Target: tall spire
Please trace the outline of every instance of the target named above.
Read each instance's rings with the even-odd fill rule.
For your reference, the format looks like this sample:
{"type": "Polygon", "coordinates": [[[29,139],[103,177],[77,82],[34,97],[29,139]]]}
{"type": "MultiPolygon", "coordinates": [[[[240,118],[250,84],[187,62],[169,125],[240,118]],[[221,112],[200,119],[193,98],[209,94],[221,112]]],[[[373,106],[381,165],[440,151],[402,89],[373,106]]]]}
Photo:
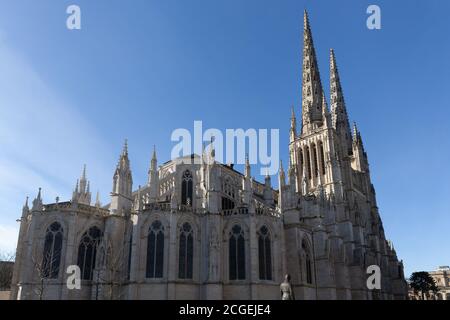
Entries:
{"type": "Polygon", "coordinates": [[[128,144],[126,139],[124,145],[124,146],[117,165],[114,175],[114,183],[113,192],[118,194],[127,196],[131,196],[131,189],[132,181],[130,163],[128,156],[128,144]]]}
{"type": "Polygon", "coordinates": [[[332,126],[336,129],[337,133],[345,144],[346,144],[347,150],[351,148],[351,138],[350,127],[346,108],[341,84],[335,55],[334,50],[330,48],[330,82],[331,104],[331,108],[332,126]]]}
{"type": "Polygon", "coordinates": [[[132,175],[130,166],[130,162],[128,156],[128,144],[126,139],[124,145],[124,146],[117,165],[113,178],[113,186],[111,196],[111,200],[110,209],[112,213],[118,214],[122,214],[126,210],[130,210],[132,203],[132,175]]]}
{"type": "Polygon", "coordinates": [[[156,148],[154,144],[153,148],[152,159],[151,157],[150,167],[148,173],[148,184],[150,185],[152,180],[154,176],[157,171],[157,161],[156,148]]]}
{"type": "Polygon", "coordinates": [[[156,153],[156,147],[154,144],[153,149],[153,151],[151,163],[153,169],[156,169],[157,158],[156,153]]]}
{"type": "Polygon", "coordinates": [[[291,118],[290,135],[290,142],[293,142],[295,139],[297,135],[296,124],[296,119],[294,107],[292,105],[291,114],[291,118]]]}
{"type": "Polygon", "coordinates": [[[322,87],[318,65],[310,26],[307,12],[305,9],[304,16],[304,33],[303,56],[302,92],[302,134],[311,130],[314,123],[320,123],[322,120],[322,87]]]}

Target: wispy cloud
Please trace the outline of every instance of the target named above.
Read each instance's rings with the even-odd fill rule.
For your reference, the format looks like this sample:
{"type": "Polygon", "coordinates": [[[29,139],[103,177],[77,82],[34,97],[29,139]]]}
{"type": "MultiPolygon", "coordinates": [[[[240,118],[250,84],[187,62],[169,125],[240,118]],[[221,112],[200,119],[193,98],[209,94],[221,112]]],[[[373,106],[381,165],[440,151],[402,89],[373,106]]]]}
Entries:
{"type": "Polygon", "coordinates": [[[45,201],[53,201],[57,195],[64,199],[69,197],[75,181],[75,173],[81,172],[82,163],[87,163],[91,173],[90,177],[94,185],[103,189],[109,185],[111,171],[102,155],[109,154],[105,151],[106,145],[83,115],[38,74],[29,62],[9,45],[0,29],[0,225],[0,248],[11,250],[15,245],[18,225],[15,221],[21,215],[21,207],[27,195],[34,197],[38,187],[42,187],[45,201]]]}

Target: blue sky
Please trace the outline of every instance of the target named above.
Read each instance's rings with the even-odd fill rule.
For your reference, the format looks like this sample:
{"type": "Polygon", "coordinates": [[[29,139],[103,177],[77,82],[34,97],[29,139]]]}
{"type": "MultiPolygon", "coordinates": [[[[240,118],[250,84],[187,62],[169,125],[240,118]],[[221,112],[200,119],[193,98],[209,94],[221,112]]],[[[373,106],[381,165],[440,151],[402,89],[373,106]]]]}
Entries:
{"type": "Polygon", "coordinates": [[[400,258],[404,260],[407,275],[415,270],[433,270],[439,265],[450,265],[447,233],[450,229],[450,148],[449,135],[450,49],[448,15],[450,3],[443,1],[292,1],[230,0],[224,1],[74,0],[1,1],[0,9],[0,250],[14,250],[21,208],[27,195],[34,199],[39,186],[43,188],[44,201],[53,202],[56,196],[68,199],[85,162],[93,191],[100,190],[102,201],[107,203],[114,169],[124,139],[128,138],[135,186],[145,183],[152,147],[156,143],[160,163],[170,159],[172,131],[177,128],[192,129],[194,120],[202,120],[205,128],[280,128],[280,156],[286,160],[291,105],[300,113],[301,58],[303,10],[308,9],[324,87],[328,95],[328,57],[330,47],[335,49],[350,119],[357,122],[363,137],[387,237],[392,240],[400,258]],[[66,8],[71,4],[80,5],[82,14],[82,31],[69,31],[66,27],[66,8]],[[382,30],[371,31],[366,28],[366,8],[371,4],[380,5],[382,15],[382,30]]]}

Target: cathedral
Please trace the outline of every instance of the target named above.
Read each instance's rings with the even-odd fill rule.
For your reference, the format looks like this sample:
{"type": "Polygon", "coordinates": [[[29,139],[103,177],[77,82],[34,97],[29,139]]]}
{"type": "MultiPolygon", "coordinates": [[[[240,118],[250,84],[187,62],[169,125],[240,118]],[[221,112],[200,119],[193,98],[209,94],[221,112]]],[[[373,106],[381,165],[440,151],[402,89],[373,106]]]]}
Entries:
{"type": "Polygon", "coordinates": [[[308,17],[305,10],[303,55],[301,126],[298,127],[294,108],[290,123],[289,164],[280,164],[277,189],[272,188],[271,176],[266,176],[263,184],[252,179],[248,158],[243,173],[216,161],[213,144],[200,155],[194,154],[174,159],[159,165],[155,149],[149,166],[147,184],[134,189],[127,144],[123,148],[113,175],[110,203],[105,205],[92,199],[85,168],[77,183],[71,200],[44,204],[40,191],[30,206],[26,202],[22,210],[11,299],[59,299],[90,300],[121,299],[280,299],[280,285],[288,273],[295,300],[340,300],[407,299],[407,289],[402,262],[398,259],[392,243],[386,239],[370,175],[368,160],[361,135],[356,125],[350,126],[334,52],[330,50],[330,109],[323,90],[308,17]],[[372,289],[367,286],[367,267],[378,265],[381,272],[380,288],[372,289]],[[69,286],[72,268],[79,280],[80,287],[69,286]]]}

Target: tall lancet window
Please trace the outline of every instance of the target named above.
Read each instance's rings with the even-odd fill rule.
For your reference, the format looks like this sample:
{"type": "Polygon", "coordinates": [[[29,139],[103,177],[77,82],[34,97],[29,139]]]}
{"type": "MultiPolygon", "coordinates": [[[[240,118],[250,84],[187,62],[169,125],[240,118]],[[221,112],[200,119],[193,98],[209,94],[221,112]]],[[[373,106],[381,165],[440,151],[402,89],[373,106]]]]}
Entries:
{"type": "Polygon", "coordinates": [[[230,233],[229,242],[229,280],[243,280],[246,278],[245,257],[245,242],[244,233],[242,229],[239,225],[234,225],[230,233]]]}
{"type": "Polygon", "coordinates": [[[164,227],[160,221],[156,220],[151,225],[149,229],[147,244],[147,253],[146,278],[163,278],[164,252],[164,227]]]}
{"type": "Polygon", "coordinates": [[[179,242],[179,279],[193,279],[193,231],[189,223],[184,223],[180,229],[179,242]]]}
{"type": "Polygon", "coordinates": [[[321,168],[321,174],[324,175],[326,174],[325,158],[323,144],[320,140],[319,145],[319,152],[321,168]]]}
{"type": "Polygon", "coordinates": [[[303,175],[303,170],[305,170],[304,165],[304,159],[303,152],[300,148],[299,156],[300,160],[299,159],[300,163],[300,169],[301,167],[300,171],[301,170],[300,174],[303,175]]]}
{"type": "Polygon", "coordinates": [[[94,226],[90,228],[87,232],[85,232],[81,239],[78,251],[78,265],[81,271],[81,280],[93,280],[93,271],[95,267],[96,258],[97,250],[99,244],[101,240],[102,234],[99,228],[94,226]]]}
{"type": "Polygon", "coordinates": [[[258,233],[258,242],[259,264],[259,278],[262,280],[272,280],[272,267],[271,244],[271,240],[269,231],[267,227],[263,225],[260,229],[258,233]]]}
{"type": "Polygon", "coordinates": [[[303,240],[302,245],[302,247],[304,255],[305,260],[304,269],[306,277],[306,281],[308,284],[312,284],[313,282],[312,256],[308,245],[305,240],[303,240]]]}
{"type": "Polygon", "coordinates": [[[305,148],[305,163],[306,175],[308,179],[312,178],[311,160],[310,155],[309,147],[307,145],[305,148]]]}
{"type": "Polygon", "coordinates": [[[48,227],[46,231],[44,247],[42,264],[42,268],[41,272],[43,277],[53,279],[58,277],[60,266],[62,248],[63,234],[63,230],[60,224],[55,222],[48,227]]]}
{"type": "Polygon", "coordinates": [[[191,172],[187,170],[183,173],[182,182],[182,188],[181,203],[184,205],[192,205],[193,193],[193,180],[191,172]]]}
{"type": "Polygon", "coordinates": [[[317,154],[317,149],[315,144],[312,144],[312,148],[311,148],[313,164],[314,176],[317,177],[319,173],[318,161],[317,154]]]}

